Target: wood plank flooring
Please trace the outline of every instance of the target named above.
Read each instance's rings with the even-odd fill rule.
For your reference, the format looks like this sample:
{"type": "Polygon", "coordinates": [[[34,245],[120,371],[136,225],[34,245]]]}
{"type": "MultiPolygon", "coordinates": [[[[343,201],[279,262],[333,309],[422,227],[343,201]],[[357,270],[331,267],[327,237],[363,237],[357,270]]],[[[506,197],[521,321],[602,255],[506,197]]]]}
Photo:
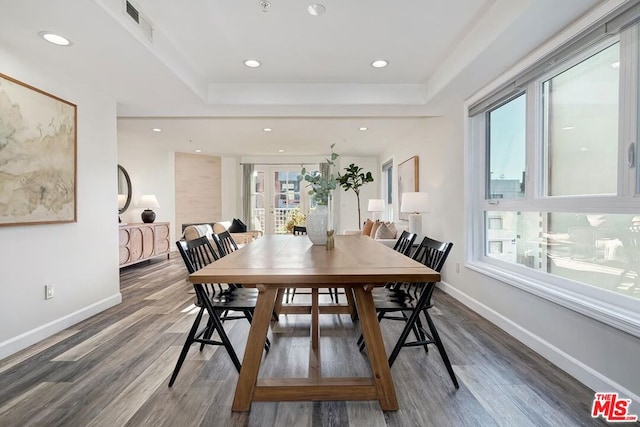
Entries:
{"type": "MultiPolygon", "coordinates": [[[[167,385],[187,332],[195,316],[193,287],[186,281],[186,271],[179,256],[121,270],[123,303],[72,327],[0,362],[0,426],[368,426],[582,426],[607,424],[590,417],[593,392],[502,331],[441,292],[436,292],[433,314],[460,383],[460,389],[455,391],[435,346],[426,354],[422,348],[404,348],[392,368],[400,407],[398,412],[382,412],[377,402],[315,402],[253,403],[251,413],[232,413],[230,409],[238,375],[224,349],[220,347],[208,347],[202,352],[193,346],[173,387],[169,389],[167,385]]],[[[310,315],[282,315],[269,333],[272,343],[271,352],[263,358],[261,374],[272,376],[307,376],[310,315]]],[[[369,366],[355,344],[360,328],[346,315],[322,315],[321,320],[321,357],[323,375],[364,376],[369,374],[369,366]]],[[[242,320],[224,324],[239,355],[243,354],[249,324],[242,320]]],[[[382,328],[386,347],[390,349],[400,330],[399,322],[385,321],[382,328]]],[[[297,294],[296,303],[308,297],[297,294]]]]}

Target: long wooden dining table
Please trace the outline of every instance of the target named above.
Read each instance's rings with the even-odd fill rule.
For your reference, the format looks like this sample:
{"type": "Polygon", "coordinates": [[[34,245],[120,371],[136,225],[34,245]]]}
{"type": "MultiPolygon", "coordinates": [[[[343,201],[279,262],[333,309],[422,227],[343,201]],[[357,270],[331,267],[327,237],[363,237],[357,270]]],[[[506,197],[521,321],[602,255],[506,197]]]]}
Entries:
{"type": "Polygon", "coordinates": [[[313,245],[306,236],[279,235],[267,235],[257,240],[190,275],[191,283],[234,283],[255,286],[259,291],[232,406],[232,411],[249,411],[253,401],[378,400],[382,410],[398,411],[398,403],[371,291],[376,287],[394,281],[423,282],[440,281],[440,274],[366,236],[352,235],[335,237],[335,249],[327,250],[325,246],[313,245]],[[311,341],[308,378],[258,378],[264,346],[277,298],[284,288],[309,288],[312,292],[311,319],[311,341]],[[371,377],[321,377],[318,314],[349,311],[338,310],[323,311],[318,301],[318,287],[343,288],[348,295],[354,295],[357,314],[364,338],[371,370],[371,377]]]}

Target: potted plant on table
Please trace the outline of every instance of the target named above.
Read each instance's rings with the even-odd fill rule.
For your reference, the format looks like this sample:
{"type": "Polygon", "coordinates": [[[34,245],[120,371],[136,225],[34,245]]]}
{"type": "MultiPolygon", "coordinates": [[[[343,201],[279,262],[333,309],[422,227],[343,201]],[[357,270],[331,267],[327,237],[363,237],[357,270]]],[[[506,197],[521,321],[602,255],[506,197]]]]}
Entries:
{"type": "MultiPolygon", "coordinates": [[[[309,213],[306,218],[307,230],[307,234],[312,243],[319,245],[325,245],[327,242],[327,230],[333,231],[333,222],[332,213],[328,206],[331,202],[331,191],[337,189],[337,181],[335,176],[331,173],[327,176],[323,176],[319,171],[309,172],[303,165],[300,175],[298,175],[298,181],[305,180],[309,189],[308,193],[316,204],[316,208],[309,213]]],[[[330,167],[334,166],[336,160],[339,155],[333,151],[335,144],[331,144],[331,158],[326,160],[330,167]]]]}
{"type": "Polygon", "coordinates": [[[360,230],[362,222],[361,219],[360,196],[360,189],[365,183],[373,182],[373,178],[371,172],[363,172],[363,168],[359,167],[353,163],[345,168],[346,173],[343,175],[338,174],[338,181],[340,185],[345,191],[352,190],[355,192],[357,199],[358,221],[358,225],[360,230]]]}

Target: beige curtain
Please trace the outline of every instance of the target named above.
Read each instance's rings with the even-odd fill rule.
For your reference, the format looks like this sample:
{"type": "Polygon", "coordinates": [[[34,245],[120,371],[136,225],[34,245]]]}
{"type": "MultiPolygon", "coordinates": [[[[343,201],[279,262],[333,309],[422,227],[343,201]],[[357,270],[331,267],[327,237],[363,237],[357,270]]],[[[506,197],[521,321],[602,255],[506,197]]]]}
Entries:
{"type": "Polygon", "coordinates": [[[253,180],[254,164],[243,164],[243,176],[242,193],[243,215],[243,220],[249,230],[255,230],[254,217],[253,213],[252,186],[253,180]]]}

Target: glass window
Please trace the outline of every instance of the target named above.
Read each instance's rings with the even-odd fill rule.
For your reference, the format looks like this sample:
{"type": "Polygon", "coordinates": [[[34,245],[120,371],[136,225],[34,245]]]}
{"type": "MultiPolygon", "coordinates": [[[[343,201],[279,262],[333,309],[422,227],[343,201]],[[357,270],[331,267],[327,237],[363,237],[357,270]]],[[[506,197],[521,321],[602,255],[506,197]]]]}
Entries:
{"type": "Polygon", "coordinates": [[[558,276],[627,295],[636,298],[640,298],[640,215],[624,214],[599,214],[491,211],[487,213],[486,241],[488,242],[486,254],[490,258],[524,266],[558,276]],[[491,229],[489,220],[502,217],[504,228],[500,230],[491,229]]]}
{"type": "Polygon", "coordinates": [[[547,195],[554,196],[597,194],[612,194],[617,192],[619,67],[620,61],[619,44],[618,42],[548,80],[543,83],[544,132],[546,151],[547,173],[547,195]]]}
{"type": "Polygon", "coordinates": [[[502,217],[492,217],[488,218],[488,228],[494,230],[499,230],[503,228],[503,221],[502,217]]]}
{"type": "Polygon", "coordinates": [[[525,69],[513,68],[508,81],[495,82],[497,90],[469,104],[469,124],[471,171],[467,183],[470,200],[467,220],[471,226],[470,264],[480,272],[577,311],[640,337],[640,316],[630,318],[628,313],[637,313],[640,302],[640,196],[640,168],[630,163],[626,152],[630,144],[637,141],[640,80],[638,32],[640,24],[633,24],[605,38],[597,38],[597,29],[557,51],[545,51],[545,59],[525,69]]]}
{"type": "Polygon", "coordinates": [[[524,177],[526,160],[525,156],[526,146],[526,95],[522,94],[516,98],[493,110],[488,113],[489,136],[488,147],[488,191],[487,198],[516,198],[524,196],[524,177]]]}

